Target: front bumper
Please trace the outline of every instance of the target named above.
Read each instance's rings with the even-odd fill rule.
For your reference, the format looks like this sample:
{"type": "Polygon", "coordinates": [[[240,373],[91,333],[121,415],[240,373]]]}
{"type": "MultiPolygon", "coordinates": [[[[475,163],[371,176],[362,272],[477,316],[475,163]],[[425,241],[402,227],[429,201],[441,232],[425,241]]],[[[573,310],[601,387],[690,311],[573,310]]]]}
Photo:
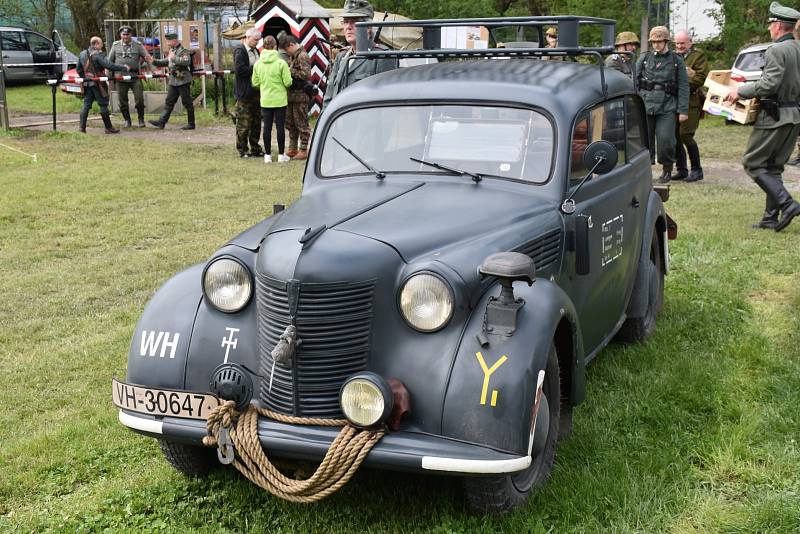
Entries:
{"type": "MultiPolygon", "coordinates": [[[[531,463],[531,456],[518,456],[479,445],[428,434],[402,431],[386,434],[371,450],[362,465],[372,468],[420,472],[435,472],[470,475],[515,473],[526,469],[531,463]]],[[[284,458],[321,462],[340,428],[292,425],[260,418],[258,425],[259,441],[269,455],[284,458]]],[[[165,417],[161,419],[146,415],[120,410],[119,419],[122,424],[135,431],[153,437],[199,445],[206,434],[205,421],[165,417]]]]}

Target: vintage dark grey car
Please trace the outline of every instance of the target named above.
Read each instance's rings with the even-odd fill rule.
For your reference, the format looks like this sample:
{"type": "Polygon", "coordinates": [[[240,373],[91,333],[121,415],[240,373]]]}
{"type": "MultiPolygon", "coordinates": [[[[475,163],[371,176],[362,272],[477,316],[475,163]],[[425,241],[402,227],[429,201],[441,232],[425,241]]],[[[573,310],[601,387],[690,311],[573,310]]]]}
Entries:
{"type": "MultiPolygon", "coordinates": [[[[302,197],[229,241],[204,263],[190,267],[165,283],[148,304],[134,332],[125,382],[114,381],[114,399],[122,425],[159,440],[168,460],[183,473],[200,474],[217,462],[214,450],[202,446],[208,412],[220,396],[300,417],[346,418],[358,427],[390,426],[363,463],[372,468],[460,475],[470,504],[482,510],[503,511],[523,503],[551,472],[557,440],[571,430],[573,408],[585,399],[585,366],[612,340],[641,341],[652,332],[662,301],[669,256],[667,242],[678,231],[653,188],[643,105],[628,77],[597,64],[536,59],[543,54],[590,57],[612,52],[614,21],[568,17],[481,20],[483,25],[558,26],[562,49],[532,48],[444,51],[427,36],[425,49],[412,52],[360,52],[365,58],[395,54],[437,58],[483,56],[395,70],[362,80],[338,95],[318,121],[304,177],[302,197]],[[579,27],[598,24],[605,42],[597,48],[578,47],[579,27]],[[290,358],[275,357],[275,346],[294,327],[290,358]],[[407,393],[402,414],[397,414],[398,391],[407,393]],[[226,379],[243,387],[225,387],[226,379]]],[[[271,457],[320,461],[339,430],[260,419],[257,429],[260,443],[271,457]]],[[[452,21],[423,21],[426,34],[452,21]]]]}

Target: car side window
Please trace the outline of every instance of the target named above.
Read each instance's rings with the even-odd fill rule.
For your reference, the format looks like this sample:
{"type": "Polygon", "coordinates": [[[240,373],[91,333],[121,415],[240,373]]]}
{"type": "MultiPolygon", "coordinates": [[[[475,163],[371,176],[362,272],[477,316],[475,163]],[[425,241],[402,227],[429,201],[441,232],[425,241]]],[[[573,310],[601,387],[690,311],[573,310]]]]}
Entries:
{"type": "Polygon", "coordinates": [[[644,138],[644,120],[641,107],[633,96],[629,95],[626,99],[626,116],[627,120],[626,141],[628,157],[628,162],[636,154],[646,149],[644,138]]]}
{"type": "Polygon", "coordinates": [[[623,99],[614,99],[603,103],[587,111],[582,112],[578,119],[572,136],[571,157],[571,171],[570,176],[571,180],[579,180],[583,178],[588,170],[582,160],[583,152],[590,143],[599,140],[604,140],[610,142],[617,148],[618,154],[617,167],[626,163],[625,107],[623,99]]]}
{"type": "Polygon", "coordinates": [[[27,38],[30,49],[34,52],[50,52],[54,50],[53,46],[51,41],[43,36],[35,33],[27,33],[27,38]]]}
{"type": "Polygon", "coordinates": [[[28,51],[28,46],[24,38],[22,32],[10,31],[3,31],[0,38],[2,41],[2,47],[3,51],[28,51]]]}

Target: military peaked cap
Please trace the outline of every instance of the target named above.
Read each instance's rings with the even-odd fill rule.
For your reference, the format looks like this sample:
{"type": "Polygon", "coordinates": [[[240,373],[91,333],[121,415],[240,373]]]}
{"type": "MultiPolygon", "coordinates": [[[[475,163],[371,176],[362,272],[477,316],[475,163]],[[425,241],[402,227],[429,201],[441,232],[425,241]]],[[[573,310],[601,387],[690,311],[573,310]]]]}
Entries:
{"type": "Polygon", "coordinates": [[[133,31],[131,27],[127,25],[124,25],[120,27],[119,32],[120,34],[125,33],[133,33],[133,31]]]}
{"type": "Polygon", "coordinates": [[[177,32],[172,31],[170,32],[166,32],[164,36],[166,40],[177,39],[178,39],[178,35],[177,32]]]}
{"type": "Polygon", "coordinates": [[[366,18],[372,21],[374,14],[374,10],[370,3],[366,0],[346,0],[344,7],[344,11],[340,16],[343,18],[366,18]]]}
{"type": "Polygon", "coordinates": [[[771,22],[776,21],[791,23],[796,23],[800,17],[800,12],[792,8],[783,6],[776,1],[773,1],[770,6],[769,11],[770,16],[768,20],[771,22]]]}

